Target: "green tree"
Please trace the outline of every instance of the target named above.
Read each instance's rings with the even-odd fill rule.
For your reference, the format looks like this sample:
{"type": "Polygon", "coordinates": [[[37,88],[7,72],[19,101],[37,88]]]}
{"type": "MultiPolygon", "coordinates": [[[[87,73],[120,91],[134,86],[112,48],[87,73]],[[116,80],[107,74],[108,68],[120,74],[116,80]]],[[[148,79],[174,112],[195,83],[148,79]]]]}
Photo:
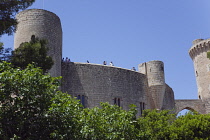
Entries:
{"type": "Polygon", "coordinates": [[[210,115],[208,114],[189,113],[183,116],[180,116],[175,120],[174,121],[170,128],[171,129],[170,138],[170,139],[175,140],[185,140],[192,139],[196,140],[201,139],[206,139],[204,140],[210,139],[210,134],[209,136],[210,128],[210,115]]]}
{"type": "Polygon", "coordinates": [[[49,137],[51,130],[48,128],[50,124],[50,119],[47,114],[48,111],[52,103],[51,100],[55,95],[59,93],[58,88],[58,78],[54,78],[47,75],[42,75],[42,70],[35,68],[30,64],[26,69],[22,70],[13,68],[9,65],[4,62],[0,64],[0,88],[1,86],[0,93],[0,105],[1,103],[0,112],[0,137],[3,139],[7,139],[12,138],[15,136],[19,137],[22,139],[43,139],[49,137]]]}
{"type": "Polygon", "coordinates": [[[125,140],[129,139],[136,140],[167,140],[210,139],[209,133],[210,131],[210,115],[208,114],[189,113],[186,115],[177,117],[169,111],[149,110],[144,110],[142,117],[137,118],[135,106],[131,106],[130,110],[127,111],[117,106],[106,103],[101,103],[100,107],[88,108],[83,108],[79,101],[73,98],[69,95],[58,90],[59,86],[59,78],[50,77],[50,75],[43,75],[42,70],[31,65],[22,70],[17,68],[12,68],[11,65],[5,62],[1,62],[0,67],[0,139],[17,139],[24,140],[28,139],[33,140],[42,139],[67,140],[71,139],[78,140],[84,139],[89,140],[106,140],[110,139],[115,140],[125,140]]]}
{"type": "Polygon", "coordinates": [[[145,110],[143,113],[142,117],[138,118],[138,124],[136,128],[137,130],[138,128],[138,132],[137,134],[140,139],[145,140],[158,140],[169,139],[170,135],[170,127],[173,122],[176,118],[175,114],[171,114],[170,111],[166,110],[161,111],[159,110],[145,110]]]}
{"type": "Polygon", "coordinates": [[[51,101],[52,101],[51,107],[49,108],[48,115],[49,115],[51,119],[50,118],[51,125],[49,125],[49,127],[52,131],[51,130],[50,137],[51,139],[62,140],[67,140],[71,139],[76,140],[80,140],[81,138],[81,128],[80,121],[82,117],[80,114],[83,110],[82,105],[78,102],[80,101],[73,98],[69,95],[65,93],[59,93],[61,94],[57,94],[51,101]]]}
{"type": "Polygon", "coordinates": [[[58,90],[59,86],[59,78],[52,77],[49,75],[43,75],[42,70],[38,68],[34,68],[33,65],[29,65],[27,68],[22,70],[13,68],[7,62],[0,63],[0,105],[1,103],[0,112],[0,139],[10,139],[14,138],[24,140],[28,139],[32,140],[43,139],[67,139],[76,137],[81,132],[77,126],[81,126],[76,124],[80,118],[79,114],[83,109],[81,105],[78,100],[71,98],[71,96],[58,90]]]}
{"type": "Polygon", "coordinates": [[[21,44],[20,43],[20,47],[14,50],[12,54],[11,62],[14,66],[15,67],[21,67],[19,68],[24,69],[29,65],[27,64],[32,64],[32,63],[36,66],[42,68],[44,73],[52,67],[53,63],[53,61],[51,57],[47,55],[48,50],[49,50],[46,46],[47,42],[48,41],[44,40],[37,38],[36,39],[34,35],[32,35],[31,40],[30,42],[25,42],[21,44]]]}
{"type": "Polygon", "coordinates": [[[10,35],[14,32],[16,28],[17,22],[15,18],[15,14],[19,12],[21,10],[23,10],[27,8],[32,5],[35,1],[36,0],[1,0],[0,3],[0,36],[4,34],[6,34],[10,35]]]}
{"type": "Polygon", "coordinates": [[[130,110],[126,111],[119,107],[115,105],[111,105],[107,103],[101,103],[100,107],[88,108],[83,109],[83,111],[79,114],[81,119],[77,120],[79,122],[76,124],[80,125],[80,129],[81,135],[78,139],[97,140],[97,139],[104,140],[111,140],[109,139],[116,140],[139,139],[136,136],[135,130],[136,120],[136,110],[134,106],[132,106],[130,110]]]}

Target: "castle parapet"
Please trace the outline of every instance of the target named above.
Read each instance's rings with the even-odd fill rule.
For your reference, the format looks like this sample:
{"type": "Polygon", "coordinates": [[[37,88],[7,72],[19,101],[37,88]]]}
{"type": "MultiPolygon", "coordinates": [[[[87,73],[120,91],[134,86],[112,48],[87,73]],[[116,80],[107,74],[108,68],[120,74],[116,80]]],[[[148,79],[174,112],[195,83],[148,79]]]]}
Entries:
{"type": "Polygon", "coordinates": [[[194,59],[197,55],[198,55],[203,52],[208,52],[206,51],[210,50],[210,39],[205,39],[207,40],[201,39],[197,39],[193,41],[193,46],[190,48],[189,53],[190,56],[193,61],[194,59]]]}

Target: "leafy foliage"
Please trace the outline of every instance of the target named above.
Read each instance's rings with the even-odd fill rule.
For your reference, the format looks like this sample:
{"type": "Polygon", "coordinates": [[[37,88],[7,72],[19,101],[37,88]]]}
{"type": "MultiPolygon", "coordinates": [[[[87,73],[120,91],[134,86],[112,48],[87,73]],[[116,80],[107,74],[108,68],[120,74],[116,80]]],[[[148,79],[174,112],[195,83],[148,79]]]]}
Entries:
{"type": "Polygon", "coordinates": [[[210,115],[208,114],[203,114],[193,113],[195,114],[188,113],[187,115],[178,117],[173,123],[170,128],[171,130],[170,139],[178,140],[193,139],[197,140],[200,139],[210,139],[210,134],[209,136],[210,128],[210,115]]]}
{"type": "Polygon", "coordinates": [[[25,69],[28,65],[33,63],[35,66],[39,67],[45,72],[51,68],[54,63],[51,57],[47,55],[48,50],[49,50],[46,46],[47,42],[48,41],[44,40],[37,38],[36,39],[34,35],[32,35],[31,40],[30,42],[26,42],[21,44],[19,48],[15,49],[12,54],[11,62],[14,66],[15,67],[20,67],[21,69],[25,69]]]}
{"type": "Polygon", "coordinates": [[[131,106],[130,110],[126,111],[117,106],[106,103],[101,103],[100,107],[88,108],[83,108],[79,101],[73,98],[69,95],[58,90],[59,86],[59,78],[50,77],[49,75],[43,75],[42,70],[31,65],[22,70],[13,68],[7,62],[2,62],[0,65],[0,136],[1,139],[35,140],[39,139],[70,140],[68,139],[79,140],[83,139],[86,140],[125,140],[129,139],[134,140],[169,140],[204,139],[210,139],[210,115],[208,114],[189,113],[184,116],[180,116],[176,118],[175,114],[171,114],[169,111],[149,110],[144,110],[142,117],[136,117],[136,110],[134,105],[131,106]]]}
{"type": "Polygon", "coordinates": [[[83,110],[82,105],[78,102],[80,101],[73,98],[69,95],[65,93],[59,93],[51,100],[52,102],[48,112],[48,114],[51,118],[50,123],[51,121],[50,129],[52,130],[50,134],[50,138],[53,139],[65,140],[72,139],[79,140],[81,134],[80,131],[80,125],[78,124],[78,120],[80,120],[81,116],[79,115],[83,110]]]}
{"type": "Polygon", "coordinates": [[[115,105],[110,105],[107,103],[101,103],[101,108],[95,107],[91,109],[87,108],[84,109],[80,114],[81,119],[80,119],[78,123],[81,127],[81,138],[79,139],[86,139],[91,140],[102,139],[106,140],[111,139],[115,140],[122,139],[120,140],[134,139],[136,138],[135,133],[136,117],[135,119],[136,109],[134,109],[134,105],[129,111],[126,111],[115,105]]]}
{"type": "Polygon", "coordinates": [[[1,130],[0,137],[6,139],[11,138],[15,135],[24,139],[43,139],[43,136],[50,133],[48,126],[50,125],[48,115],[47,117],[47,112],[51,104],[51,99],[60,92],[57,91],[58,87],[58,78],[54,78],[47,75],[42,75],[42,70],[35,68],[30,64],[25,70],[14,69],[9,65],[5,63],[0,63],[0,79],[1,83],[0,96],[1,105],[0,112],[0,126],[1,130]]]}
{"type": "Polygon", "coordinates": [[[15,18],[15,14],[19,12],[21,10],[23,10],[27,8],[32,5],[35,1],[36,0],[1,0],[0,3],[0,36],[4,34],[6,34],[10,35],[14,32],[16,28],[17,22],[15,18]]]}
{"type": "Polygon", "coordinates": [[[165,110],[161,111],[157,110],[145,110],[142,116],[138,120],[138,134],[140,138],[140,139],[147,140],[148,140],[169,139],[170,131],[170,126],[175,119],[175,114],[171,114],[170,112],[165,110]]]}

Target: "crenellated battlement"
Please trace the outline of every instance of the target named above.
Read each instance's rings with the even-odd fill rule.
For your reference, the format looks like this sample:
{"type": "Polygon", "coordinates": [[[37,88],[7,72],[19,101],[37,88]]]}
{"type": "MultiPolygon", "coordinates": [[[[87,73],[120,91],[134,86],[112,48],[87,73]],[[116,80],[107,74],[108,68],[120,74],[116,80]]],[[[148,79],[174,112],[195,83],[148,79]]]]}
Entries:
{"type": "Polygon", "coordinates": [[[195,56],[196,56],[203,52],[208,52],[206,51],[210,50],[210,39],[205,39],[207,40],[201,39],[197,39],[193,41],[193,46],[189,49],[189,53],[190,57],[194,60],[195,56]]]}

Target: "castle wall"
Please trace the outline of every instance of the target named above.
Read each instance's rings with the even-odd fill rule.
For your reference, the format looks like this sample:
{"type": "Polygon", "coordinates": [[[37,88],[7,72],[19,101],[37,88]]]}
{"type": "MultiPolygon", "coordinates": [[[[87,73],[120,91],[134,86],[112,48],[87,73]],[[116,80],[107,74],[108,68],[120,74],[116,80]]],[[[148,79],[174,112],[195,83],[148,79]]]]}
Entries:
{"type": "Polygon", "coordinates": [[[136,104],[138,111],[137,115],[141,115],[143,109],[170,109],[174,108],[174,99],[173,90],[169,86],[165,84],[164,71],[164,66],[163,62],[159,61],[152,61],[144,63],[139,65],[139,72],[112,66],[85,63],[61,62],[62,56],[62,32],[60,20],[58,16],[48,11],[39,9],[31,9],[20,12],[16,17],[18,22],[19,22],[15,36],[14,48],[18,48],[21,43],[30,41],[32,35],[48,41],[49,52],[47,53],[54,59],[54,64],[52,68],[49,72],[52,76],[63,76],[61,88],[63,92],[66,92],[71,95],[78,98],[82,104],[86,107],[92,107],[99,106],[100,102],[108,102],[111,104],[116,104],[127,110],[130,104],[136,104]]]}
{"type": "Polygon", "coordinates": [[[147,79],[145,75],[137,72],[126,69],[119,68],[110,66],[93,64],[87,63],[74,63],[70,62],[68,63],[62,63],[62,73],[63,81],[62,88],[63,92],[66,92],[74,96],[81,95],[85,95],[86,99],[86,107],[90,107],[99,106],[99,102],[109,102],[110,104],[114,104],[114,98],[119,98],[121,102],[122,109],[128,109],[129,104],[136,104],[138,109],[140,102],[145,102],[145,108],[150,108],[149,100],[147,95],[148,91],[147,79]]]}
{"type": "Polygon", "coordinates": [[[170,110],[174,111],[175,107],[175,102],[173,89],[166,84],[166,87],[164,96],[163,101],[163,105],[161,109],[162,110],[170,110]]]}
{"type": "Polygon", "coordinates": [[[210,51],[210,39],[206,40],[204,40],[198,39],[193,42],[194,44],[189,51],[189,53],[193,61],[194,65],[195,74],[197,83],[198,91],[198,97],[203,100],[205,100],[209,99],[210,95],[210,59],[208,58],[207,57],[207,52],[210,51]]]}
{"type": "Polygon", "coordinates": [[[210,59],[208,58],[207,57],[207,52],[210,51],[210,39],[202,40],[204,39],[198,39],[194,41],[193,42],[193,46],[190,48],[189,53],[189,54],[192,59],[194,64],[194,68],[196,80],[198,91],[198,98],[202,100],[206,105],[206,109],[207,113],[210,113],[210,100],[209,102],[210,96],[210,59]]]}
{"type": "Polygon", "coordinates": [[[49,50],[48,55],[52,57],[54,64],[50,71],[49,71],[52,76],[60,76],[61,74],[61,69],[62,49],[62,32],[60,20],[58,16],[51,12],[45,10],[39,9],[30,9],[21,12],[17,14],[16,18],[18,22],[17,30],[15,34],[14,47],[14,48],[18,48],[22,42],[28,42],[31,40],[31,36],[34,35],[39,38],[42,39],[46,39],[48,42],[47,47],[49,47],[49,50]]]}
{"type": "Polygon", "coordinates": [[[150,61],[145,63],[139,64],[139,72],[145,74],[147,77],[149,89],[149,94],[150,94],[152,98],[151,99],[153,102],[154,107],[152,108],[161,109],[163,105],[163,100],[165,92],[166,84],[165,85],[164,69],[164,65],[162,61],[150,61]]]}

